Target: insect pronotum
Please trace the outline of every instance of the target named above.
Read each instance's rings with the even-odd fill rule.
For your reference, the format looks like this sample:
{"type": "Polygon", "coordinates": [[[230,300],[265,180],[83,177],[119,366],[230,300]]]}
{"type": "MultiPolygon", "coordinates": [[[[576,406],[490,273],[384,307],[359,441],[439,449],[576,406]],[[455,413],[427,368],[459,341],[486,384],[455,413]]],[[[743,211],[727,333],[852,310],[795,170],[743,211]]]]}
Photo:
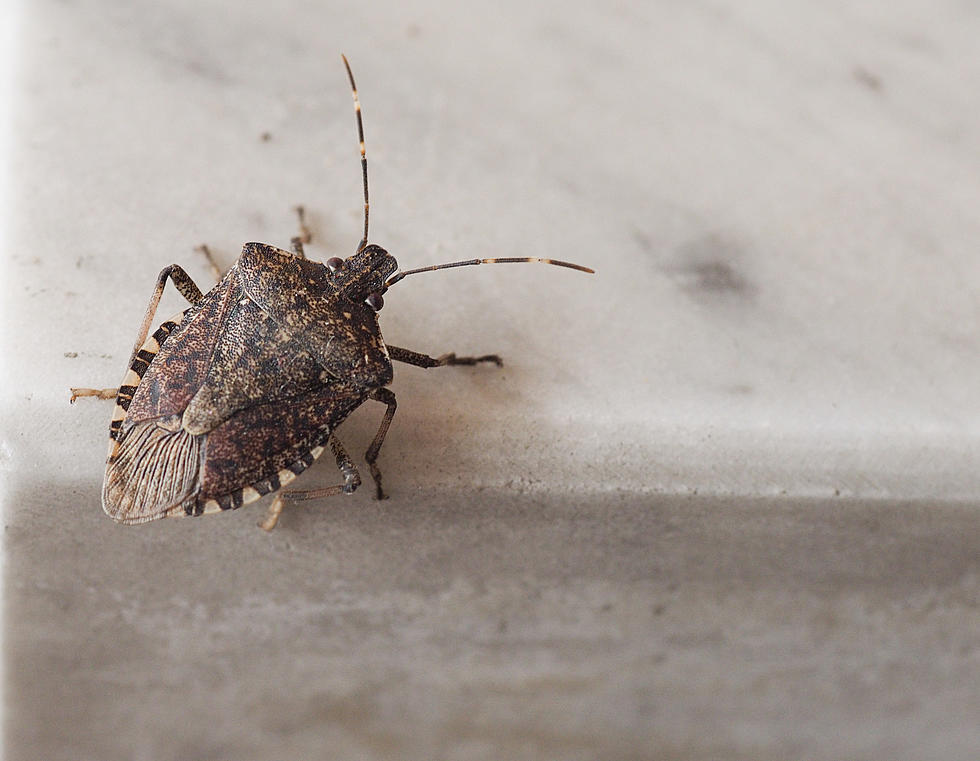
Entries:
{"type": "MultiPolygon", "coordinates": [[[[307,259],[302,245],[311,241],[301,206],[297,208],[301,235],[292,239],[292,252],[259,243],[247,243],[234,264],[205,295],[178,264],[166,267],[158,277],[121,385],[115,389],[72,389],[72,401],[81,396],[115,398],[102,499],[104,511],[119,523],[135,524],[167,516],[196,515],[234,509],[275,491],[275,498],[260,526],[269,531],[276,525],[285,503],[353,492],[361,483],[359,472],[334,432],[352,411],[369,399],[386,404],[385,414],[365,455],[379,500],[385,498],[377,459],[397,406],[392,390],[393,360],[424,368],[485,363],[503,364],[497,354],[461,358],[452,353],[437,357],[385,344],[377,321],[386,291],[404,278],[418,273],[479,264],[540,262],[592,273],[590,268],[558,260],[533,257],[502,257],[465,260],[400,271],[393,256],[368,241],[369,205],[367,162],[360,103],[350,65],[343,59],[353,96],[362,169],[364,204],[363,236],[354,254],[345,260],[332,256],[324,265],[307,259]],[[344,479],[342,484],[301,491],[282,490],[329,448],[344,479]],[[167,280],[189,301],[191,306],[147,336],[167,280]]],[[[207,247],[200,247],[219,274],[207,247]]]]}

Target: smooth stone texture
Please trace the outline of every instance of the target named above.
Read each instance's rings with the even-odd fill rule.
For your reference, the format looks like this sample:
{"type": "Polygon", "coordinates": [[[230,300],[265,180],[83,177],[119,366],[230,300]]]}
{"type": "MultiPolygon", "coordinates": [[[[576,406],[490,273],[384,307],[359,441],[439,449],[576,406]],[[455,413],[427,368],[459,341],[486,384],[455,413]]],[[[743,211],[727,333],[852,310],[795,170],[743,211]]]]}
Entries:
{"type": "Polygon", "coordinates": [[[70,523],[44,507],[83,502],[88,484],[59,484],[49,495],[18,494],[18,502],[31,518],[8,530],[8,617],[22,623],[7,632],[10,707],[9,758],[240,759],[334,757],[361,758],[659,758],[970,759],[978,745],[977,649],[980,615],[974,509],[888,502],[715,499],[622,495],[552,497],[515,492],[418,490],[381,503],[354,498],[290,510],[270,537],[236,515],[150,524],[138,531],[111,524],[93,510],[77,511],[70,523]]]}
{"type": "MultiPolygon", "coordinates": [[[[5,512],[5,759],[369,758],[658,758],[971,759],[978,757],[980,408],[980,214],[980,16],[965,3],[645,3],[344,4],[42,0],[8,7],[9,140],[4,159],[0,470],[5,512]],[[399,409],[380,460],[391,500],[375,504],[369,491],[288,510],[271,537],[253,528],[268,501],[230,515],[121,528],[101,514],[99,495],[111,402],[67,403],[69,386],[117,385],[158,271],[177,261],[205,288],[211,276],[194,246],[207,241],[226,266],[250,239],[287,247],[298,202],[309,209],[313,259],[351,253],[361,233],[360,180],[351,103],[339,53],[350,56],[364,108],[372,194],[372,236],[406,268],[476,256],[550,255],[596,267],[595,277],[540,266],[482,267],[408,278],[386,294],[381,327],[390,343],[434,354],[500,352],[505,368],[395,369],[399,409]]],[[[372,403],[343,425],[342,438],[358,465],[382,414],[372,403]]],[[[337,483],[329,461],[296,482],[303,489],[337,483]]],[[[159,319],[185,306],[168,292],[159,319]]]]}

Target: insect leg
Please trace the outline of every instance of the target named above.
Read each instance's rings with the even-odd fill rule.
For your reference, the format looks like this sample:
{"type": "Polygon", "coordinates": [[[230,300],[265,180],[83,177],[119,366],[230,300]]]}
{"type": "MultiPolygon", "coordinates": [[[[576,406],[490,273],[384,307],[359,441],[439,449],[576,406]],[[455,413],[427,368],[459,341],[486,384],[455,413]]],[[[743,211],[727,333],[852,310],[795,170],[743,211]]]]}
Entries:
{"type": "Polygon", "coordinates": [[[345,478],[345,482],[342,488],[344,493],[351,494],[360,486],[361,480],[358,472],[355,466],[339,440],[336,436],[331,435],[328,442],[335,457],[338,468],[345,478]]]}
{"type": "Polygon", "coordinates": [[[300,235],[292,238],[291,243],[294,252],[298,258],[305,259],[305,255],[303,245],[312,241],[312,233],[305,223],[305,209],[301,204],[295,207],[299,222],[300,235]]]}
{"type": "Polygon", "coordinates": [[[215,281],[220,281],[222,277],[222,271],[209,248],[206,244],[201,244],[194,249],[200,251],[206,258],[215,281]]]}
{"type": "Polygon", "coordinates": [[[70,403],[74,403],[78,397],[96,396],[99,399],[114,399],[119,389],[115,388],[94,389],[88,388],[79,388],[73,387],[70,389],[71,393],[70,403]]]}
{"type": "Polygon", "coordinates": [[[342,493],[351,494],[357,489],[361,482],[358,471],[341,443],[335,436],[331,435],[328,442],[335,456],[338,467],[344,476],[345,482],[338,485],[312,490],[285,491],[278,494],[269,508],[265,519],[257,524],[261,528],[269,532],[275,527],[287,501],[291,502],[322,498],[342,493]]]}
{"type": "Polygon", "coordinates": [[[172,281],[179,292],[193,305],[200,301],[204,295],[182,268],[175,264],[167,267],[161,271],[146,311],[131,355],[129,364],[131,364],[145,341],[168,278],[172,281]]]}
{"type": "Polygon", "coordinates": [[[387,409],[377,432],[365,455],[365,459],[368,464],[376,486],[376,499],[382,500],[387,498],[382,489],[382,475],[376,463],[379,452],[389,428],[397,406],[396,397],[392,391],[382,387],[373,391],[368,398],[387,404],[387,409]]]}
{"type": "Polygon", "coordinates": [[[391,359],[399,361],[422,368],[429,368],[452,365],[474,365],[485,362],[492,362],[499,367],[503,366],[502,359],[497,355],[485,355],[477,357],[457,357],[455,353],[448,353],[436,358],[420,353],[394,346],[388,345],[388,351],[391,359]]]}
{"type": "MultiPolygon", "coordinates": [[[[202,297],[201,291],[182,268],[178,265],[174,264],[161,271],[149,303],[132,352],[127,367],[131,366],[134,359],[145,341],[168,278],[172,280],[176,288],[187,300],[193,304],[197,303],[202,297]]],[[[94,396],[100,399],[111,399],[116,397],[118,389],[111,389],[71,388],[71,404],[79,397],[94,396]]]]}

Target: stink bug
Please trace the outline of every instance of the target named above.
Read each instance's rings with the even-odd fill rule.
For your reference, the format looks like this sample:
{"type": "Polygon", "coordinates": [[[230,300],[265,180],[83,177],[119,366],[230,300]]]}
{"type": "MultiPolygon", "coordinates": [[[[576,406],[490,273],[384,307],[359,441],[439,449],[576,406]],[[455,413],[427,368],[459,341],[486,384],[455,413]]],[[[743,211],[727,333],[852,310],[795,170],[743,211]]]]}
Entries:
{"type": "Polygon", "coordinates": [[[395,259],[381,247],[368,243],[369,209],[366,156],[360,105],[349,63],[343,58],[354,101],[364,192],[364,233],[355,253],[344,261],[334,256],[322,264],[306,259],[302,244],[310,239],[299,207],[301,236],[292,240],[292,253],[257,242],[246,243],[238,260],[205,295],[178,264],[161,271],[141,325],[126,375],[118,389],[72,389],[72,401],[81,395],[115,399],[102,500],[104,511],[119,523],[136,524],[167,516],[194,515],[237,508],[272,492],[278,492],[261,527],[272,530],[286,502],[353,492],[361,483],[358,471],[334,432],[353,410],[370,399],[387,405],[381,424],[365,456],[380,500],[385,498],[377,458],[396,409],[395,394],[388,388],[393,376],[392,359],[423,368],[491,362],[501,366],[499,356],[459,357],[451,354],[435,357],[384,344],[377,317],[387,289],[410,274],[483,263],[542,262],[592,273],[591,269],[561,261],[528,257],[472,259],[399,272],[395,259]],[[343,484],[305,491],[279,491],[313,463],[329,447],[344,479],[343,484]],[[148,332],[168,278],[191,305],[179,317],[163,322],[149,338],[148,332]]]}

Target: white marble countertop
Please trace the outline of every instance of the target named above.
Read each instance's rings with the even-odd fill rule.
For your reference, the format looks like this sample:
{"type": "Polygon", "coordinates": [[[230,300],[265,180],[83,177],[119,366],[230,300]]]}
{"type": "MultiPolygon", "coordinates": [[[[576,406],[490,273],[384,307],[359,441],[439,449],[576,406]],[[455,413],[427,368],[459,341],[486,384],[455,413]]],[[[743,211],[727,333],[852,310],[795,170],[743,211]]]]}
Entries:
{"type": "MultiPolygon", "coordinates": [[[[117,385],[158,271],[179,262],[203,287],[211,277],[195,246],[207,242],[227,266],[247,240],[288,247],[297,202],[310,212],[311,258],[350,255],[360,236],[360,182],[351,101],[339,54],[353,64],[363,105],[372,195],[371,237],[407,268],[459,258],[532,255],[572,260],[596,268],[594,277],[546,267],[481,267],[409,278],[390,292],[380,318],[386,341],[432,354],[500,352],[505,368],[396,369],[397,416],[380,459],[393,500],[500,499],[632,500],[633,506],[692,496],[748,499],[913,501],[964,509],[980,494],[980,61],[980,16],[965,3],[655,3],[589,4],[499,2],[482,7],[435,3],[44,2],[12,3],[7,14],[15,25],[4,219],[2,459],[11,568],[29,571],[45,556],[65,575],[101,576],[76,546],[114,547],[128,563],[198,529],[163,524],[124,530],[101,516],[99,495],[110,402],[68,405],[68,387],[117,385]]],[[[777,757],[802,739],[762,733],[714,735],[727,756],[777,757]]],[[[359,465],[383,408],[359,410],[341,431],[359,465]]],[[[258,510],[215,518],[236,542],[249,542],[258,510]]],[[[964,727],[960,745],[936,742],[921,756],[954,758],[977,737],[964,727]]],[[[141,586],[161,616],[178,591],[141,586]]],[[[305,477],[309,488],[334,481],[332,466],[320,464],[305,477]]],[[[10,611],[26,610],[34,592],[15,583],[10,611]]],[[[328,505],[292,521],[332,524],[328,505]]],[[[65,618],[38,612],[35,627],[58,630],[65,618]]],[[[626,739],[590,746],[598,752],[636,749],[626,739]]],[[[34,734],[35,747],[51,752],[58,740],[34,734]]],[[[373,509],[366,489],[353,497],[358,509],[373,509]]],[[[975,596],[978,565],[963,556],[975,596]]],[[[80,595],[49,579],[72,606],[80,595]]],[[[159,317],[182,307],[170,292],[159,317]]]]}
{"type": "MultiPolygon", "coordinates": [[[[7,252],[7,366],[18,380],[5,388],[21,428],[54,425],[61,435],[10,441],[14,463],[36,463],[76,451],[72,474],[90,473],[99,459],[91,430],[102,412],[63,409],[65,385],[116,384],[157,271],[177,261],[205,284],[210,276],[192,247],[208,241],[228,265],[248,239],[286,246],[295,229],[290,206],[303,202],[312,214],[313,256],[347,255],[359,239],[360,191],[350,104],[338,51],[346,51],[362,84],[373,193],[372,236],[408,267],[461,257],[542,253],[593,265],[594,279],[545,268],[464,270],[405,281],[381,315],[386,339],[431,353],[499,351],[508,362],[505,373],[398,373],[399,425],[425,433],[471,461],[447,465],[447,484],[461,474],[495,486],[519,476],[552,487],[686,492],[970,498],[978,492],[980,263],[978,63],[970,24],[910,6],[881,15],[756,4],[752,9],[629,7],[563,13],[560,5],[498,6],[493,12],[311,7],[128,4],[126,9],[83,3],[25,9],[14,109],[14,152],[7,252]]],[[[433,483],[428,447],[398,454],[397,431],[388,452],[433,483]]]]}

